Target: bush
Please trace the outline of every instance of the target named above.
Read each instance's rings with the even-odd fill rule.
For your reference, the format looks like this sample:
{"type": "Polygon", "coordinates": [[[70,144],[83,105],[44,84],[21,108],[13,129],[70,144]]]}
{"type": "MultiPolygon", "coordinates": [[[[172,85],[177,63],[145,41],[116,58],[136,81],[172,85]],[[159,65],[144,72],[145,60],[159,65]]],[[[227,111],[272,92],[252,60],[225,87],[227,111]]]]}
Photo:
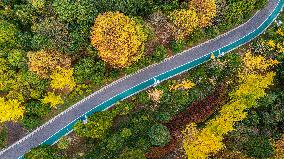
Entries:
{"type": "Polygon", "coordinates": [[[40,22],[35,24],[32,26],[32,30],[34,34],[32,41],[32,48],[35,50],[46,49],[51,50],[55,50],[59,52],[69,53],[70,49],[70,45],[72,44],[72,39],[70,35],[70,32],[67,27],[65,23],[59,22],[56,18],[52,17],[49,17],[40,22]]]}
{"type": "MultiPolygon", "coordinates": [[[[16,5],[14,9],[15,13],[15,19],[13,20],[16,20],[21,23],[18,23],[23,26],[24,29],[26,29],[32,25],[32,23],[36,22],[37,19],[36,14],[37,14],[36,12],[36,8],[31,4],[22,4],[20,5],[16,5]]],[[[37,0],[33,0],[31,1],[35,1],[37,0]]]]}
{"type": "Polygon", "coordinates": [[[93,83],[97,84],[101,84],[104,79],[104,74],[106,70],[105,65],[106,64],[102,61],[95,62],[92,58],[81,58],[78,63],[75,64],[74,69],[74,73],[75,81],[78,83],[83,83],[87,81],[87,80],[91,80],[93,83]]]}
{"type": "Polygon", "coordinates": [[[68,149],[68,148],[70,145],[71,144],[69,139],[65,136],[61,138],[57,143],[57,147],[62,150],[68,149]]]}
{"type": "Polygon", "coordinates": [[[143,151],[142,151],[138,149],[125,149],[119,157],[118,159],[146,159],[146,157],[144,155],[143,151]]]}
{"type": "Polygon", "coordinates": [[[180,10],[176,10],[170,13],[169,16],[170,22],[171,20],[175,27],[175,36],[177,40],[181,40],[186,38],[190,35],[189,34],[193,32],[193,30],[197,28],[199,24],[199,22],[197,14],[194,10],[190,10],[182,9],[180,10]]]}
{"type": "Polygon", "coordinates": [[[28,0],[32,5],[34,7],[40,9],[44,7],[46,3],[46,0],[28,0]]]}
{"type": "Polygon", "coordinates": [[[95,3],[95,8],[97,8],[98,9],[100,13],[110,11],[119,11],[127,15],[137,16],[144,16],[149,14],[152,10],[154,8],[155,0],[96,0],[95,3]]]}
{"type": "Polygon", "coordinates": [[[148,133],[148,134],[150,138],[151,144],[155,146],[164,146],[170,142],[171,138],[170,132],[169,131],[166,126],[165,126],[161,124],[156,124],[154,125],[153,125],[148,133]]]}
{"type": "Polygon", "coordinates": [[[64,104],[64,102],[60,95],[55,95],[54,92],[48,92],[46,96],[42,99],[42,103],[45,104],[50,104],[51,107],[55,107],[59,105],[60,104],[64,104]]]}
{"type": "Polygon", "coordinates": [[[43,145],[45,146],[41,146],[36,148],[31,149],[31,151],[24,155],[24,158],[27,159],[44,159],[42,158],[51,159],[57,159],[64,158],[59,155],[58,154],[58,150],[56,150],[56,149],[46,145],[43,145]]]}
{"type": "Polygon", "coordinates": [[[255,1],[257,0],[243,0],[239,1],[229,0],[228,3],[228,4],[224,12],[225,12],[223,23],[222,22],[223,27],[227,29],[232,27],[243,22],[245,19],[249,17],[254,9],[255,1]]]}
{"type": "Polygon", "coordinates": [[[167,112],[160,112],[156,115],[156,119],[159,121],[164,122],[169,122],[171,119],[171,115],[167,112]]]}
{"type": "Polygon", "coordinates": [[[9,53],[7,58],[9,63],[14,67],[16,67],[20,66],[20,62],[22,62],[23,58],[23,51],[19,50],[11,50],[9,53]]]}
{"type": "Polygon", "coordinates": [[[157,47],[156,47],[153,53],[152,55],[151,53],[151,58],[155,63],[160,62],[166,58],[167,56],[167,49],[162,45],[157,47]]]}
{"type": "Polygon", "coordinates": [[[59,67],[58,66],[50,76],[51,80],[50,84],[51,86],[51,88],[59,90],[64,90],[65,92],[69,92],[73,90],[76,85],[75,81],[74,80],[73,73],[73,69],[67,69],[59,67]]]}
{"type": "Polygon", "coordinates": [[[88,117],[88,122],[85,124],[82,123],[84,122],[77,122],[75,126],[74,125],[74,130],[77,135],[81,137],[87,137],[91,138],[100,139],[104,137],[105,136],[112,125],[113,123],[113,119],[115,114],[113,114],[107,111],[103,111],[105,112],[98,112],[89,118],[88,117]]]}
{"type": "Polygon", "coordinates": [[[115,134],[113,135],[109,138],[108,138],[106,147],[107,149],[115,152],[122,148],[123,148],[124,142],[125,141],[123,137],[122,136],[118,134],[115,134]]]}
{"type": "Polygon", "coordinates": [[[269,138],[261,136],[256,136],[258,137],[254,137],[250,138],[246,144],[246,152],[248,156],[256,158],[269,158],[273,153],[273,147],[270,143],[269,138]]]}
{"type": "Polygon", "coordinates": [[[63,21],[70,23],[71,22],[81,23],[82,22],[91,22],[95,17],[97,13],[96,7],[94,5],[94,1],[90,0],[75,0],[77,1],[71,0],[55,0],[53,3],[53,7],[60,20],[63,21]]]}
{"type": "Polygon", "coordinates": [[[195,10],[198,16],[199,20],[199,26],[201,27],[205,27],[209,25],[210,25],[212,18],[214,18],[216,16],[217,12],[217,8],[215,0],[191,0],[189,5],[192,10],[195,10]]]}
{"type": "Polygon", "coordinates": [[[12,24],[7,22],[7,21],[0,20],[0,48],[13,48],[17,47],[17,35],[18,31],[16,27],[12,24]]]}
{"type": "Polygon", "coordinates": [[[100,57],[105,61],[110,64],[114,67],[119,68],[125,67],[130,65],[134,62],[141,58],[144,50],[144,44],[147,39],[147,35],[143,32],[143,26],[132,19],[119,12],[107,12],[97,17],[93,28],[91,40],[93,46],[97,48],[99,52],[100,57]]]}
{"type": "Polygon", "coordinates": [[[185,47],[185,41],[183,40],[175,40],[177,41],[173,41],[171,44],[172,49],[174,54],[176,54],[182,52],[185,47]]]}
{"type": "Polygon", "coordinates": [[[23,120],[22,118],[22,123],[25,128],[29,130],[32,130],[38,127],[42,124],[42,122],[40,118],[40,117],[37,116],[32,114],[27,113],[26,115],[25,113],[23,120]]]}
{"type": "Polygon", "coordinates": [[[43,104],[39,101],[35,101],[33,100],[25,104],[26,113],[35,115],[39,117],[42,117],[46,115],[50,112],[50,107],[47,105],[43,104]]]}
{"type": "Polygon", "coordinates": [[[1,126],[0,129],[0,147],[1,149],[5,147],[7,143],[8,133],[8,131],[6,127],[4,126],[5,127],[1,126]]]}
{"type": "Polygon", "coordinates": [[[41,76],[43,78],[48,78],[49,76],[58,66],[62,68],[70,68],[71,64],[71,59],[67,56],[55,51],[45,51],[41,50],[43,51],[33,52],[29,52],[27,55],[27,56],[29,60],[29,69],[34,72],[41,76]]]}

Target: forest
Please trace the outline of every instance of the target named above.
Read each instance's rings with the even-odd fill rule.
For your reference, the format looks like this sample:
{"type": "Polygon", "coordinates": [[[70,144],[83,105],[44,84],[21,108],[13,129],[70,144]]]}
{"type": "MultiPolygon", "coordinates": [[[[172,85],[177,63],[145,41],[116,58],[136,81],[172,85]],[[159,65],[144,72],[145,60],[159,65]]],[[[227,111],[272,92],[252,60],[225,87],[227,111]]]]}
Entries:
{"type": "MultiPolygon", "coordinates": [[[[162,61],[183,51],[220,35],[244,23],[267,4],[267,0],[95,0],[2,0],[0,4],[0,148],[5,148],[93,92],[114,81],[148,66],[162,61]]],[[[211,56],[211,60],[189,71],[168,80],[155,87],[139,93],[116,104],[111,109],[96,113],[89,118],[87,123],[79,122],[74,126],[74,131],[61,139],[53,146],[43,145],[33,149],[24,156],[28,159],[88,158],[107,159],[182,158],[235,158],[239,159],[262,158],[284,159],[284,94],[283,90],[284,26],[273,23],[266,32],[251,42],[221,57],[211,56]]],[[[283,12],[277,19],[284,21],[283,12]]]]}

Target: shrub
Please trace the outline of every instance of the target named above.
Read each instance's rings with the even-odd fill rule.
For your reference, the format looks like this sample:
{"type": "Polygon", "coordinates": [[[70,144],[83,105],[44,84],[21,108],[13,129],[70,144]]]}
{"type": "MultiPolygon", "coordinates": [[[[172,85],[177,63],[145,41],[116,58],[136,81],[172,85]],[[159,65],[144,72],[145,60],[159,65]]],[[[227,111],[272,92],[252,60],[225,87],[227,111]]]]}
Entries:
{"type": "Polygon", "coordinates": [[[50,75],[51,81],[51,88],[55,89],[64,90],[68,92],[69,92],[75,88],[76,84],[73,77],[73,69],[67,69],[59,67],[57,67],[55,71],[50,75]]]}
{"type": "Polygon", "coordinates": [[[255,4],[255,9],[261,9],[262,8],[267,4],[268,0],[257,0],[255,4]]]}
{"type": "Polygon", "coordinates": [[[8,61],[12,66],[17,67],[19,66],[21,61],[22,61],[23,57],[23,52],[20,50],[11,50],[8,55],[7,60],[8,58],[8,61]]]}
{"type": "Polygon", "coordinates": [[[60,104],[63,104],[64,102],[61,97],[62,96],[57,95],[59,96],[55,95],[53,92],[49,92],[48,91],[47,96],[44,97],[42,101],[43,104],[50,104],[51,107],[55,107],[60,104]]]}
{"type": "Polygon", "coordinates": [[[109,111],[105,111],[103,112],[99,112],[93,115],[92,117],[88,118],[88,122],[85,124],[82,123],[84,122],[77,122],[75,126],[74,125],[74,130],[77,135],[81,137],[87,137],[91,138],[100,139],[104,137],[107,133],[107,132],[112,125],[114,116],[114,114],[107,112],[109,111]]]}
{"type": "Polygon", "coordinates": [[[179,9],[181,10],[175,10],[169,14],[169,18],[175,26],[175,36],[177,40],[181,40],[186,38],[189,34],[193,32],[193,30],[197,28],[199,24],[197,13],[193,10],[179,9]]]}
{"type": "Polygon", "coordinates": [[[46,2],[46,0],[29,0],[33,7],[40,9],[44,7],[46,2]]]}
{"type": "Polygon", "coordinates": [[[55,50],[61,52],[68,53],[70,50],[70,46],[72,43],[72,39],[70,35],[70,32],[67,27],[65,23],[59,22],[56,18],[52,17],[49,17],[38,23],[36,23],[32,26],[32,30],[34,34],[31,44],[33,49],[36,50],[44,49],[49,50],[55,50]]]}
{"type": "Polygon", "coordinates": [[[159,45],[161,46],[156,47],[153,53],[152,55],[151,53],[151,58],[155,63],[160,62],[166,58],[167,56],[167,50],[163,45],[159,45]]]}
{"type": "Polygon", "coordinates": [[[68,148],[70,145],[71,144],[69,139],[65,136],[63,137],[58,141],[57,146],[59,149],[63,150],[68,149],[68,148]]]}
{"type": "Polygon", "coordinates": [[[106,147],[107,149],[115,152],[122,148],[125,140],[124,139],[121,135],[117,134],[112,135],[110,138],[108,138],[106,147]]]}
{"type": "Polygon", "coordinates": [[[215,17],[217,12],[217,8],[215,0],[191,0],[189,4],[190,6],[189,8],[196,11],[197,14],[199,19],[199,26],[201,27],[205,27],[209,25],[210,25],[212,18],[214,18],[215,17]]]}
{"type": "Polygon", "coordinates": [[[169,143],[170,139],[171,141],[171,136],[169,131],[166,126],[165,126],[161,124],[157,124],[153,125],[148,133],[148,134],[150,138],[151,144],[155,146],[164,146],[169,143]]]}
{"type": "Polygon", "coordinates": [[[234,26],[237,24],[239,24],[248,17],[250,16],[250,14],[254,8],[255,0],[244,0],[238,1],[230,0],[225,10],[223,11],[227,14],[224,15],[224,19],[222,25],[224,25],[225,28],[229,28],[234,26]]]}
{"type": "Polygon", "coordinates": [[[29,69],[44,78],[48,78],[51,73],[55,70],[57,69],[55,68],[59,66],[62,68],[70,68],[71,64],[71,61],[69,57],[62,54],[58,52],[54,51],[45,51],[41,50],[43,51],[33,52],[29,52],[27,55],[27,56],[29,60],[29,69]]]}
{"type": "Polygon", "coordinates": [[[6,145],[7,144],[8,132],[7,128],[4,126],[5,127],[1,126],[0,129],[0,148],[4,148],[6,145]]]}
{"type": "Polygon", "coordinates": [[[16,47],[17,35],[18,31],[16,27],[12,24],[11,24],[6,21],[0,20],[0,48],[5,48],[9,47],[14,48],[16,47]]]}
{"type": "Polygon", "coordinates": [[[36,148],[31,149],[31,151],[24,155],[24,158],[27,159],[41,159],[45,158],[52,159],[58,159],[63,158],[59,156],[61,155],[58,155],[58,150],[55,150],[57,149],[50,147],[52,146],[43,145],[45,146],[41,146],[36,148]]]}
{"type": "Polygon", "coordinates": [[[55,0],[52,5],[58,17],[61,21],[72,22],[78,22],[76,23],[85,22],[90,22],[93,20],[97,13],[96,7],[94,6],[94,2],[91,0],[75,0],[77,1],[69,0],[55,0]]]}
{"type": "Polygon", "coordinates": [[[126,128],[122,129],[122,131],[120,133],[121,137],[126,139],[130,137],[132,134],[131,130],[127,128],[126,128]]]}
{"type": "Polygon", "coordinates": [[[143,26],[132,19],[119,12],[107,12],[102,14],[97,17],[93,28],[91,40],[93,46],[97,48],[99,52],[100,57],[105,61],[113,66],[118,68],[125,67],[130,65],[134,62],[141,58],[144,50],[144,44],[147,39],[147,35],[143,31],[143,26]]]}
{"type": "Polygon", "coordinates": [[[138,149],[125,149],[120,155],[118,159],[146,159],[146,157],[144,155],[143,151],[142,151],[138,149]]]}
{"type": "Polygon", "coordinates": [[[97,8],[98,9],[100,13],[110,11],[119,11],[126,14],[127,15],[137,16],[138,14],[139,16],[148,15],[150,11],[151,12],[154,7],[155,0],[114,0],[96,0],[95,3],[95,8],[97,8]]]}
{"type": "Polygon", "coordinates": [[[91,58],[84,58],[79,60],[79,62],[75,64],[74,69],[74,77],[76,82],[79,83],[83,83],[88,80],[90,80],[94,83],[97,84],[101,84],[104,79],[104,74],[106,70],[105,65],[105,63],[101,61],[96,62],[91,58]]]}
{"type": "Polygon", "coordinates": [[[50,112],[50,108],[49,106],[44,104],[39,101],[38,101],[33,100],[25,104],[26,113],[33,114],[37,116],[42,117],[46,115],[50,112]]]}
{"type": "Polygon", "coordinates": [[[24,108],[18,100],[9,100],[5,101],[3,97],[2,99],[0,96],[0,123],[2,123],[8,121],[16,121],[22,118],[24,114],[25,109],[24,108]]]}
{"type": "Polygon", "coordinates": [[[172,41],[171,46],[172,49],[174,54],[176,54],[182,52],[184,50],[186,43],[184,40],[174,40],[176,41],[172,41]]]}
{"type": "Polygon", "coordinates": [[[23,120],[21,121],[24,127],[29,130],[32,130],[38,127],[42,124],[42,122],[40,118],[40,117],[37,116],[32,114],[26,113],[24,116],[23,120]]]}
{"type": "Polygon", "coordinates": [[[260,158],[269,158],[273,153],[273,147],[270,143],[269,138],[261,136],[259,136],[255,137],[249,138],[248,142],[246,144],[246,153],[249,157],[260,158]]]}

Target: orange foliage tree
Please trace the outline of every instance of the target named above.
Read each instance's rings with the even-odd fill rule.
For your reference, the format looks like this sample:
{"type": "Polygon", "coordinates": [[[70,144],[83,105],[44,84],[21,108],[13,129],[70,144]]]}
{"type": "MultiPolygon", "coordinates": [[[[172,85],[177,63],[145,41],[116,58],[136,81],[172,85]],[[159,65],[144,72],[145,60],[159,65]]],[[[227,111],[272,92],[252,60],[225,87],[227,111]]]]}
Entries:
{"type": "Polygon", "coordinates": [[[139,59],[143,54],[144,48],[144,44],[147,39],[147,35],[144,31],[142,25],[122,13],[116,12],[107,12],[100,15],[96,18],[92,33],[91,41],[92,45],[98,49],[100,57],[105,61],[114,67],[118,68],[122,68],[128,66],[139,59]]]}
{"type": "Polygon", "coordinates": [[[209,25],[210,25],[212,18],[214,18],[216,16],[217,12],[217,8],[215,0],[191,0],[189,3],[189,8],[196,11],[197,14],[199,19],[199,26],[201,27],[205,27],[209,25]]]}
{"type": "Polygon", "coordinates": [[[44,78],[48,78],[51,73],[59,66],[63,68],[70,68],[71,64],[71,59],[67,56],[55,51],[45,51],[41,50],[43,51],[33,52],[29,52],[27,55],[27,56],[29,60],[29,69],[44,78]]]}

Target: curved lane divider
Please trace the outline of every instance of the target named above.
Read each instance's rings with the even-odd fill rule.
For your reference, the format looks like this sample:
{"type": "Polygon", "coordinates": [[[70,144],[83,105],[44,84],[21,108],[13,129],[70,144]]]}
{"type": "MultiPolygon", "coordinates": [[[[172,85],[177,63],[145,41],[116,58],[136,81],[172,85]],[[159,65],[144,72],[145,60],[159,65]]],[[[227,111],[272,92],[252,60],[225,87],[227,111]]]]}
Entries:
{"type": "Polygon", "coordinates": [[[51,145],[55,143],[63,136],[71,132],[75,123],[88,117],[94,113],[105,110],[109,108],[119,101],[129,97],[139,92],[157,84],[157,81],[163,81],[189,70],[209,60],[212,53],[216,56],[222,55],[247,43],[255,38],[264,32],[282,11],[284,0],[269,0],[269,4],[264,9],[260,11],[252,18],[247,22],[240,26],[226,33],[206,42],[175,56],[165,60],[159,64],[155,64],[144,69],[133,75],[128,76],[117,81],[108,86],[105,87],[84,99],[52,119],[48,122],[9,147],[0,152],[0,158],[6,159],[21,158],[27,151],[36,146],[46,144],[51,145]],[[184,63],[162,72],[135,85],[115,95],[101,103],[96,105],[93,105],[92,108],[86,111],[61,128],[45,139],[38,134],[44,134],[44,128],[54,122],[58,122],[57,118],[67,114],[74,109],[79,112],[78,108],[82,103],[89,104],[93,101],[85,102],[92,99],[98,94],[111,87],[115,87],[115,85],[132,77],[134,78],[137,74],[145,72],[151,69],[159,69],[158,66],[164,64],[164,68],[169,64],[175,66],[174,59],[177,61],[182,61],[186,53],[192,51],[197,52],[194,58],[184,63]],[[243,29],[252,29],[248,27],[258,24],[253,24],[253,20],[259,19],[261,23],[251,31],[247,33],[226,45],[205,53],[198,55],[197,47],[204,47],[207,52],[206,46],[207,48],[213,47],[208,44],[216,42],[214,45],[219,46],[222,42],[222,38],[226,40],[230,34],[234,34],[231,36],[237,36],[234,32],[238,33],[245,30],[243,29]],[[33,140],[33,136],[36,136],[33,140]]]}

